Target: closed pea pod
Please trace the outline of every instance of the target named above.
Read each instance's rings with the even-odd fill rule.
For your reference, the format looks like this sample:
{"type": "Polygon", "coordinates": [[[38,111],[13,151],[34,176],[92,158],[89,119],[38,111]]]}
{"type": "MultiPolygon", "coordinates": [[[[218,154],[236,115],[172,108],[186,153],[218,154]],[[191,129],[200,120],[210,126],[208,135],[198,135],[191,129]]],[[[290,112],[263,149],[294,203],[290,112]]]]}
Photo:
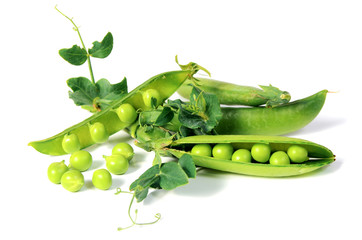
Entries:
{"type": "Polygon", "coordinates": [[[259,107],[250,107],[252,108],[244,107],[240,108],[226,107],[222,107],[222,117],[216,129],[218,134],[223,135],[233,134],[238,135],[248,134],[253,135],[282,135],[301,129],[311,122],[320,112],[324,104],[328,90],[322,90],[314,95],[279,106],[273,108],[259,107]]]}
{"type": "Polygon", "coordinates": [[[319,144],[302,139],[279,136],[244,135],[209,135],[207,136],[195,136],[179,139],[174,141],[168,146],[164,150],[178,158],[180,158],[183,154],[188,153],[193,157],[194,163],[198,166],[224,171],[248,175],[268,177],[281,177],[298,175],[313,171],[329,164],[335,161],[333,153],[327,148],[319,144]],[[232,161],[218,158],[199,156],[189,153],[189,149],[196,144],[206,144],[204,143],[210,144],[227,143],[232,145],[236,149],[251,149],[254,144],[268,144],[270,147],[272,152],[282,151],[286,152],[289,147],[293,145],[301,146],[306,149],[311,160],[304,163],[297,164],[274,165],[267,163],[249,163],[232,161]]]}
{"type": "Polygon", "coordinates": [[[194,63],[189,63],[189,69],[185,70],[167,72],[156,75],[137,87],[122,98],[112,103],[108,108],[96,113],[90,117],[79,123],[66,129],[60,133],[43,140],[30,142],[29,145],[33,147],[39,152],[50,155],[62,155],[67,153],[63,147],[62,144],[64,136],[70,134],[74,134],[79,139],[79,150],[92,145],[95,143],[90,134],[88,125],[98,122],[103,124],[108,134],[111,135],[129,126],[132,123],[122,122],[119,118],[116,111],[118,107],[125,103],[130,103],[135,109],[146,110],[151,108],[145,105],[142,98],[142,93],[149,89],[158,89],[161,102],[170,97],[185,80],[191,78],[201,67],[194,63]]]}

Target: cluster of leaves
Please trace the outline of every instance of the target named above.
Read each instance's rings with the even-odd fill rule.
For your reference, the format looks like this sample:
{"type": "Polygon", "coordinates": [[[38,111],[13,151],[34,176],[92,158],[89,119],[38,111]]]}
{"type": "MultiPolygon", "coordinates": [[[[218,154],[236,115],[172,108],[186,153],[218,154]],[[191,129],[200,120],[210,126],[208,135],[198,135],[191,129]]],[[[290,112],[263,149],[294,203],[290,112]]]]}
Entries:
{"type": "Polygon", "coordinates": [[[81,77],[71,78],[67,80],[67,84],[71,89],[73,91],[69,91],[69,97],[73,100],[76,105],[92,112],[100,111],[108,107],[112,102],[121,98],[128,93],[126,77],[120,82],[112,85],[108,80],[103,78],[95,82],[90,63],[90,57],[99,58],[106,58],[111,52],[113,48],[113,36],[109,31],[100,43],[97,41],[93,42],[93,47],[87,50],[77,45],[74,45],[70,48],[66,48],[59,50],[59,53],[62,58],[72,64],[78,66],[84,64],[87,60],[89,66],[92,80],[85,77],[81,77]]]}
{"type": "Polygon", "coordinates": [[[185,153],[177,162],[169,162],[157,164],[154,165],[147,170],[136,180],[130,185],[130,190],[134,191],[134,195],[137,201],[140,202],[144,200],[147,196],[150,188],[158,189],[171,190],[188,183],[188,178],[196,178],[196,169],[195,165],[191,156],[185,153]]]}

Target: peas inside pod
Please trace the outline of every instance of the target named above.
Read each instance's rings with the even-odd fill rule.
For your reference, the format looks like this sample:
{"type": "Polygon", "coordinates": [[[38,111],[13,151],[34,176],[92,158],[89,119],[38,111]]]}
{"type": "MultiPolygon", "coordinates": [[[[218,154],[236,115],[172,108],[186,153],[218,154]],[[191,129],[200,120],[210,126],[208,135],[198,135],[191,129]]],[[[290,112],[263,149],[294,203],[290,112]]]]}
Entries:
{"type": "Polygon", "coordinates": [[[272,152],[271,147],[267,144],[261,143],[257,143],[252,145],[251,149],[234,149],[232,144],[226,143],[222,143],[216,144],[212,146],[209,144],[203,143],[201,144],[197,144],[193,146],[190,152],[195,155],[207,157],[212,157],[225,160],[230,160],[235,162],[252,163],[268,163],[272,165],[288,165],[292,163],[302,163],[308,160],[308,151],[304,147],[296,145],[291,145],[287,151],[278,151],[272,152]]]}

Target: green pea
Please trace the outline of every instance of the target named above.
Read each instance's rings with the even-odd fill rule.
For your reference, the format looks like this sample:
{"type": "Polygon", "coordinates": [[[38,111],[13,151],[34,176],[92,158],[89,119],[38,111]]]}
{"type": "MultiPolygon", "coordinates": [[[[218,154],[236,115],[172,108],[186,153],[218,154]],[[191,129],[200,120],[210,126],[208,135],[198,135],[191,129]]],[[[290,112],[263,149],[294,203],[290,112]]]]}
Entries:
{"type": "Polygon", "coordinates": [[[308,152],[304,147],[297,145],[293,145],[288,148],[287,153],[289,157],[291,162],[296,163],[301,163],[307,160],[308,160],[308,152]]]}
{"type": "Polygon", "coordinates": [[[47,172],[48,178],[50,181],[56,184],[60,184],[62,175],[70,169],[66,166],[63,159],[63,161],[51,163],[49,167],[47,172]]]}
{"type": "Polygon", "coordinates": [[[112,184],[112,177],[108,170],[104,169],[99,169],[93,172],[92,181],[93,185],[97,188],[102,190],[106,190],[110,188],[112,184]]]}
{"type": "Polygon", "coordinates": [[[273,165],[289,165],[290,163],[290,161],[288,155],[283,151],[277,151],[272,154],[269,160],[270,164],[273,165]]]}
{"type": "Polygon", "coordinates": [[[96,122],[90,126],[90,133],[92,140],[96,143],[103,143],[107,141],[109,137],[109,135],[105,127],[102,123],[98,122],[96,122]]]}
{"type": "Polygon", "coordinates": [[[254,160],[258,162],[264,163],[268,161],[270,157],[271,151],[271,149],[269,145],[268,144],[258,143],[253,145],[251,150],[251,154],[254,160]]]}
{"type": "Polygon", "coordinates": [[[116,112],[121,122],[127,123],[131,124],[130,123],[136,122],[135,121],[137,118],[137,113],[135,109],[132,105],[128,103],[124,103],[117,108],[116,112]]]}
{"type": "Polygon", "coordinates": [[[212,152],[213,157],[223,159],[230,160],[232,156],[233,152],[233,147],[231,144],[227,143],[218,143],[213,147],[212,152]]]}
{"type": "Polygon", "coordinates": [[[127,143],[122,142],[115,145],[112,150],[112,155],[120,155],[124,156],[129,162],[133,157],[134,155],[134,151],[131,145],[127,143]]]}
{"type": "Polygon", "coordinates": [[[110,156],[102,156],[105,158],[106,162],[106,166],[107,168],[112,174],[121,175],[127,172],[127,171],[129,167],[129,163],[127,159],[124,156],[120,155],[112,155],[110,156]]]}
{"type": "Polygon", "coordinates": [[[195,144],[191,150],[191,153],[195,155],[202,156],[211,157],[212,149],[210,145],[208,144],[197,144],[196,146],[195,144]]]}
{"type": "Polygon", "coordinates": [[[75,169],[71,169],[63,174],[61,178],[61,185],[67,190],[71,192],[76,192],[80,190],[83,187],[84,183],[84,178],[83,174],[79,171],[75,169]]]}
{"type": "Polygon", "coordinates": [[[79,139],[76,134],[66,134],[63,138],[62,142],[62,146],[63,150],[67,153],[72,153],[81,149],[79,148],[81,147],[79,139]]]}
{"type": "Polygon", "coordinates": [[[251,154],[249,150],[247,149],[239,149],[235,151],[232,156],[232,161],[239,162],[250,163],[251,161],[251,154]]]}
{"type": "Polygon", "coordinates": [[[142,95],[144,103],[147,107],[152,107],[152,100],[153,98],[156,99],[156,106],[158,106],[161,102],[161,97],[158,91],[154,89],[146,89],[148,90],[144,91],[142,95]]]}
{"type": "Polygon", "coordinates": [[[82,172],[88,170],[91,166],[93,161],[92,157],[90,153],[84,150],[79,150],[81,151],[74,152],[70,157],[70,167],[77,170],[82,171],[82,172]]]}

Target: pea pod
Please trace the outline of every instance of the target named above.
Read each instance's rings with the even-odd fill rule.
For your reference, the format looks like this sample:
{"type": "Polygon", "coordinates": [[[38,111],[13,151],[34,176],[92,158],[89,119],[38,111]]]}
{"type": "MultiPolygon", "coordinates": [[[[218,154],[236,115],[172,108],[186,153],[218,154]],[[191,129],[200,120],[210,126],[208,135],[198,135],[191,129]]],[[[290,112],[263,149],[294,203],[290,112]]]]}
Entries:
{"type": "Polygon", "coordinates": [[[248,175],[268,177],[284,177],[304,174],[313,171],[329,164],[335,161],[334,155],[331,150],[321,145],[302,139],[279,136],[244,135],[213,135],[203,136],[199,135],[180,139],[174,141],[167,147],[163,149],[178,158],[179,158],[186,153],[190,154],[193,158],[195,164],[202,167],[223,171],[248,175]],[[251,149],[252,145],[259,143],[269,144],[273,152],[278,151],[287,151],[288,147],[292,145],[298,145],[304,147],[308,152],[308,156],[312,159],[301,164],[277,165],[258,163],[250,163],[236,162],[229,160],[219,159],[211,157],[199,156],[190,153],[190,149],[196,144],[206,143],[211,145],[219,143],[229,143],[233,145],[234,149],[251,149]]]}
{"type": "Polygon", "coordinates": [[[324,104],[328,90],[322,90],[314,95],[279,106],[273,108],[261,107],[243,107],[239,108],[227,107],[222,107],[222,118],[216,128],[217,133],[221,135],[230,134],[241,135],[245,134],[256,135],[281,135],[301,129],[311,122],[320,112],[324,104]]]}
{"type": "Polygon", "coordinates": [[[142,97],[143,92],[149,89],[157,89],[159,92],[161,100],[163,101],[170,97],[186,79],[191,78],[201,67],[194,63],[189,63],[189,69],[187,70],[164,72],[166,73],[159,74],[151,78],[140,85],[133,90],[124,97],[114,102],[107,108],[95,114],[81,122],[64,130],[64,131],[44,140],[30,142],[29,145],[33,147],[39,152],[50,155],[61,155],[66,154],[62,146],[62,139],[68,134],[74,134],[78,137],[80,144],[80,148],[82,149],[95,143],[92,139],[89,132],[89,126],[97,122],[102,123],[105,127],[107,132],[111,135],[131,125],[130,123],[121,122],[115,110],[122,104],[129,103],[136,109],[143,110],[151,109],[144,104],[142,97]]]}
{"type": "MultiPolygon", "coordinates": [[[[260,88],[253,87],[234,84],[216,80],[204,78],[197,78],[197,87],[206,92],[211,93],[216,95],[218,99],[221,104],[232,105],[258,106],[261,105],[266,104],[267,107],[273,107],[284,104],[289,102],[291,98],[290,94],[286,91],[282,91],[275,87],[271,86],[260,86],[260,88]]],[[[189,99],[191,93],[192,87],[192,81],[187,81],[176,91],[183,97],[189,99]]]]}

